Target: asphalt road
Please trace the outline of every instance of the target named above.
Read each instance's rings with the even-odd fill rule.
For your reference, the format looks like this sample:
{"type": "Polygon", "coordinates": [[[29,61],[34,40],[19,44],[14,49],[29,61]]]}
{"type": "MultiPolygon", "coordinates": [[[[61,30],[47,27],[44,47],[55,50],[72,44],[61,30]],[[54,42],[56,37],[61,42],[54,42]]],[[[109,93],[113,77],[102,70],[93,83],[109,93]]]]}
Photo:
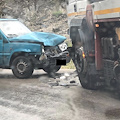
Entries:
{"type": "Polygon", "coordinates": [[[58,79],[49,78],[47,74],[40,70],[35,71],[31,79],[19,79],[15,78],[10,70],[1,70],[0,73],[0,120],[120,120],[120,99],[113,93],[104,90],[94,91],[87,90],[83,89],[79,83],[78,78],[73,74],[74,70],[60,70],[60,72],[56,74],[57,78],[58,79]],[[71,83],[69,82],[75,79],[75,83],[71,83]],[[66,79],[62,74],[66,73],[66,79]],[[62,76],[61,79],[60,78],[59,80],[60,76],[62,76]],[[68,74],[69,72],[70,76],[68,74]]]}

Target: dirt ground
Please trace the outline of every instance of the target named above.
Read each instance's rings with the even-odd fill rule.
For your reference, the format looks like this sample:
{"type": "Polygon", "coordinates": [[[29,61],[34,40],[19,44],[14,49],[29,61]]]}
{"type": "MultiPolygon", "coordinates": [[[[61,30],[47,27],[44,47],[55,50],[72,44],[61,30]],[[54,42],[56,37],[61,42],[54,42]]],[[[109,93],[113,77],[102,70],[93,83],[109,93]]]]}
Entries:
{"type": "Polygon", "coordinates": [[[56,75],[56,79],[52,78],[49,78],[49,77],[46,73],[41,70],[36,70],[31,78],[27,79],[18,79],[14,77],[11,71],[12,70],[1,70],[0,73],[0,120],[120,120],[120,100],[111,92],[105,91],[107,90],[102,90],[96,91],[86,90],[82,88],[76,75],[75,70],[60,70],[56,75]]]}

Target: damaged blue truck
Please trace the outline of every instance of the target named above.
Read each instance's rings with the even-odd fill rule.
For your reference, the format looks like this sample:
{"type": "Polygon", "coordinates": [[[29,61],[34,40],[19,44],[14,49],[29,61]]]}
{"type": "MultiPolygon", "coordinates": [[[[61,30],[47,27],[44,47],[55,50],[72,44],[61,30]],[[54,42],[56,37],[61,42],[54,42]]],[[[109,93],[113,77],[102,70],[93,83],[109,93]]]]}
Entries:
{"type": "Polygon", "coordinates": [[[52,72],[57,72],[61,67],[61,65],[66,65],[70,60],[69,53],[67,49],[67,45],[64,41],[67,39],[65,37],[51,33],[37,32],[33,32],[29,30],[26,26],[19,21],[15,19],[0,19],[0,68],[7,69],[12,69],[13,74],[18,78],[22,79],[27,78],[29,78],[32,74],[35,68],[36,69],[42,69],[46,72],[50,74],[52,72]]]}

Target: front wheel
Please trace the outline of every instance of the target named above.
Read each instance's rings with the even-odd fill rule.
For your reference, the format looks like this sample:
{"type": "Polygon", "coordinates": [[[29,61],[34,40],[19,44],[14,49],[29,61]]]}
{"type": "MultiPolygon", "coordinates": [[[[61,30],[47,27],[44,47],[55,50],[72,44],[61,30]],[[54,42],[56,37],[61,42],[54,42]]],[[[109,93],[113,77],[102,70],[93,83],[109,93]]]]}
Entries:
{"type": "Polygon", "coordinates": [[[96,75],[89,75],[89,73],[84,74],[82,73],[79,74],[79,79],[81,84],[83,88],[93,90],[97,90],[98,88],[97,82],[96,79],[97,81],[96,75]]]}
{"type": "Polygon", "coordinates": [[[27,78],[29,78],[32,74],[34,69],[33,68],[32,62],[27,58],[23,56],[18,56],[20,57],[15,58],[13,62],[12,61],[12,66],[11,66],[13,74],[18,78],[22,79],[27,78]]]}
{"type": "Polygon", "coordinates": [[[91,73],[90,75],[91,69],[89,68],[91,68],[95,69],[93,67],[89,67],[89,64],[88,66],[87,62],[85,58],[83,58],[82,54],[82,50],[81,49],[77,49],[75,52],[75,59],[74,63],[75,61],[75,66],[78,74],[79,80],[81,84],[82,87],[86,89],[94,90],[98,89],[97,82],[97,78],[96,74],[92,73],[94,74],[91,73]]]}

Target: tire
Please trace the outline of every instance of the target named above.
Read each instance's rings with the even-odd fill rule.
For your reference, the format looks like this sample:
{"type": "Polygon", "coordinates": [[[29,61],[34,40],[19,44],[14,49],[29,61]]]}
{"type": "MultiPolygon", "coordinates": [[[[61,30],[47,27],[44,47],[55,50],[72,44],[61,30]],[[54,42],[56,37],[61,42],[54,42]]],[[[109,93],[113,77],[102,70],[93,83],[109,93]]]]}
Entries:
{"type": "Polygon", "coordinates": [[[75,59],[74,63],[75,61],[75,66],[78,74],[79,80],[81,84],[82,87],[86,89],[93,90],[99,89],[98,88],[96,79],[96,75],[94,74],[89,74],[89,69],[85,58],[84,60],[82,56],[82,51],[79,49],[77,49],[75,53],[75,59]]]}
{"type": "Polygon", "coordinates": [[[20,57],[15,58],[13,62],[12,61],[12,66],[11,66],[13,74],[18,78],[22,79],[27,78],[29,78],[32,74],[34,69],[33,68],[32,62],[27,58],[23,56],[18,56],[20,57]]]}
{"type": "Polygon", "coordinates": [[[115,65],[113,71],[114,69],[114,73],[116,80],[116,84],[115,89],[116,87],[120,95],[120,65],[115,65]]]}
{"type": "Polygon", "coordinates": [[[82,73],[79,74],[79,79],[82,87],[86,89],[93,90],[97,90],[98,88],[96,80],[96,75],[89,75],[89,73],[84,74],[82,73]]]}
{"type": "Polygon", "coordinates": [[[60,70],[61,66],[55,66],[51,67],[49,66],[42,69],[49,74],[53,72],[54,73],[55,73],[60,70]]]}
{"type": "Polygon", "coordinates": [[[79,73],[80,73],[84,70],[83,69],[84,64],[82,55],[82,51],[79,47],[79,49],[76,49],[75,52],[74,58],[74,62],[76,69],[78,72],[79,73]]]}

